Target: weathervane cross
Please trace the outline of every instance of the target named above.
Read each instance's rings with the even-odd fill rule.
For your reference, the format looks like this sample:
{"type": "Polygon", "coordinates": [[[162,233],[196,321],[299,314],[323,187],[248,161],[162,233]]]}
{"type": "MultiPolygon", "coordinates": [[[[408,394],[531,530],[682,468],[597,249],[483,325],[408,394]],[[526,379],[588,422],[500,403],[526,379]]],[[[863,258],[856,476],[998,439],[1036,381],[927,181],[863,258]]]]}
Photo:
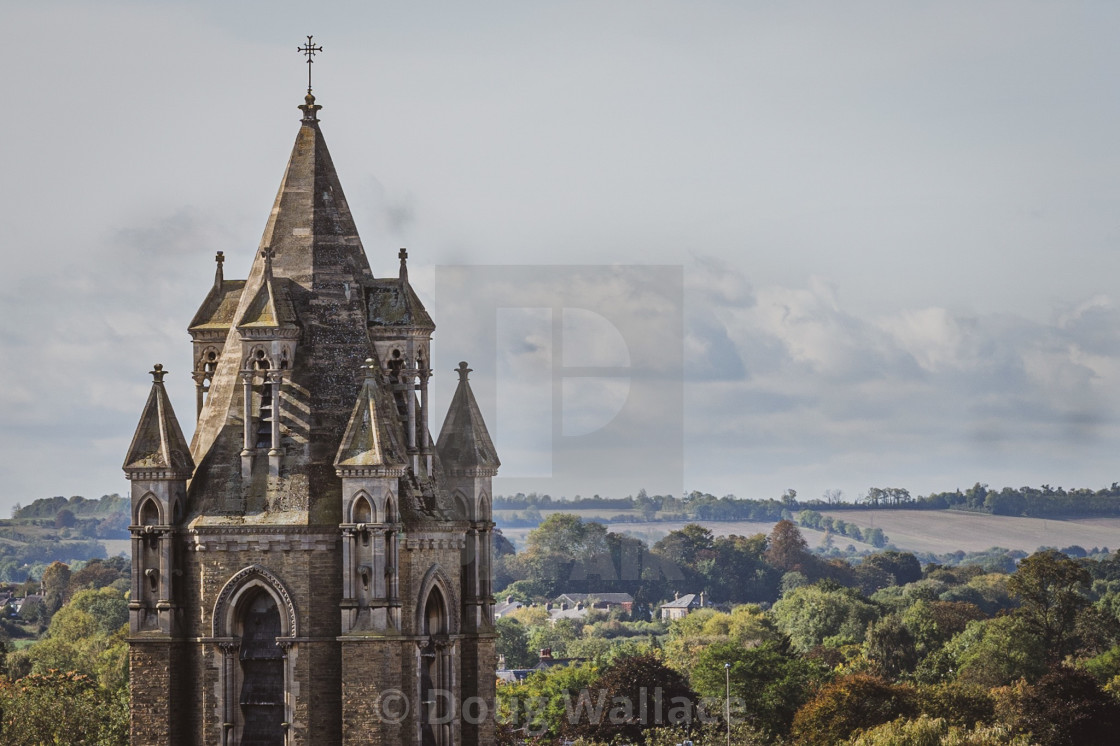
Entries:
{"type": "Polygon", "coordinates": [[[305,44],[297,48],[296,50],[307,57],[308,71],[308,92],[310,95],[312,88],[312,73],[313,56],[317,53],[323,51],[323,48],[312,44],[313,37],[309,35],[305,44]]]}

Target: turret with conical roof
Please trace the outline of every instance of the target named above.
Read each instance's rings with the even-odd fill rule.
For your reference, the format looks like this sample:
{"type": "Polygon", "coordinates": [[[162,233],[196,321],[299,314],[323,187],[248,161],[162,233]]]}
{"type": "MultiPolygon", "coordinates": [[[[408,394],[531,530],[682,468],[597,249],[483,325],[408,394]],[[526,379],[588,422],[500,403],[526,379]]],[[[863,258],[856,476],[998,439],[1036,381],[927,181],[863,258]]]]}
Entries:
{"type": "Polygon", "coordinates": [[[133,634],[171,635],[177,625],[174,583],[174,559],[172,555],[170,534],[183,515],[187,481],[191,478],[195,465],[166,391],[163,379],[166,374],[161,363],[152,370],[153,384],[123,466],[131,487],[132,587],[130,598],[130,629],[133,634]]]}
{"type": "Polygon", "coordinates": [[[471,522],[468,534],[469,551],[464,555],[464,623],[470,628],[480,630],[489,629],[493,622],[493,598],[491,585],[492,507],[492,479],[497,473],[500,461],[469,383],[470,369],[465,361],[458,365],[459,382],[437,441],[437,450],[444,473],[444,484],[459,506],[459,510],[471,522]]]}

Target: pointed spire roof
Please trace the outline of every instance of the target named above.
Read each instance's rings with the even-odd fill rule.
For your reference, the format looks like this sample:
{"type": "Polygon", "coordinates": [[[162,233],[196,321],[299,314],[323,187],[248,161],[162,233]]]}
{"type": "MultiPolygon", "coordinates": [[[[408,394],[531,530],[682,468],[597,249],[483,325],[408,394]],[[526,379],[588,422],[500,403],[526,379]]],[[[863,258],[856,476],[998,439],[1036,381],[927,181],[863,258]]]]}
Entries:
{"type": "Polygon", "coordinates": [[[459,383],[451,403],[437,442],[437,449],[443,467],[451,473],[461,473],[473,476],[493,476],[500,465],[496,450],[489,435],[482,415],[468,381],[468,375],[471,371],[466,362],[460,362],[458,369],[459,383]]]}
{"type": "Polygon", "coordinates": [[[165,372],[161,364],[157,364],[151,372],[154,378],[152,388],[122,468],[130,478],[141,471],[151,478],[178,479],[190,479],[195,467],[189,447],[174,413],[163,383],[165,372]]]}
{"type": "Polygon", "coordinates": [[[239,297],[192,444],[192,452],[199,467],[189,489],[199,515],[216,520],[224,508],[215,502],[219,493],[245,491],[244,514],[264,517],[282,510],[286,515],[274,519],[294,524],[334,525],[341,519],[334,495],[340,487],[333,465],[360,386],[345,372],[372,354],[365,302],[365,289],[375,281],[318,120],[319,107],[311,97],[300,108],[303,114],[289,159],[242,293],[239,297]],[[268,481],[265,489],[255,489],[241,471],[243,391],[243,342],[250,337],[284,337],[298,335],[299,350],[285,376],[283,404],[290,416],[281,435],[283,442],[299,445],[281,449],[278,478],[268,481]]]}
{"type": "Polygon", "coordinates": [[[434,322],[408,281],[407,258],[407,249],[401,248],[399,252],[400,266],[398,278],[386,278],[375,280],[371,285],[368,298],[370,323],[382,327],[391,327],[395,330],[420,330],[430,332],[435,330],[434,322]]]}
{"type": "Polygon", "coordinates": [[[297,327],[295,314],[288,289],[287,279],[274,278],[271,265],[274,252],[270,249],[265,249],[262,253],[265,259],[265,268],[263,281],[252,301],[248,305],[237,324],[238,328],[280,329],[284,328],[293,329],[297,327]]]}
{"type": "Polygon", "coordinates": [[[366,378],[345,431],[334,463],[337,473],[341,476],[359,472],[363,475],[401,476],[405,471],[408,462],[402,455],[403,451],[396,445],[393,435],[385,425],[388,419],[378,411],[378,403],[376,376],[379,368],[374,360],[366,359],[366,378]]]}

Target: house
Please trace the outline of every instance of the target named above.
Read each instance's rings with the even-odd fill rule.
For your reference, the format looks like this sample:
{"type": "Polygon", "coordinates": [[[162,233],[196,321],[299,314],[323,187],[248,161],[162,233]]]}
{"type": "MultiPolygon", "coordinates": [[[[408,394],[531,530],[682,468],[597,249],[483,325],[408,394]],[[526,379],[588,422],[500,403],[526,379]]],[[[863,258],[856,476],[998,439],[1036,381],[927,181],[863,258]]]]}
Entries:
{"type": "Polygon", "coordinates": [[[523,607],[522,603],[514,600],[512,596],[507,596],[503,603],[497,603],[494,607],[494,618],[499,619],[523,607]]]}
{"type": "Polygon", "coordinates": [[[554,600],[556,604],[566,604],[571,607],[582,604],[583,606],[608,611],[614,608],[621,608],[627,613],[631,613],[633,608],[634,600],[630,593],[564,593],[554,600]]]}
{"type": "Polygon", "coordinates": [[[676,594],[674,600],[661,605],[660,610],[661,620],[673,620],[682,618],[690,613],[707,605],[704,598],[705,594],[702,592],[699,594],[687,594],[683,596],[676,594]]]}

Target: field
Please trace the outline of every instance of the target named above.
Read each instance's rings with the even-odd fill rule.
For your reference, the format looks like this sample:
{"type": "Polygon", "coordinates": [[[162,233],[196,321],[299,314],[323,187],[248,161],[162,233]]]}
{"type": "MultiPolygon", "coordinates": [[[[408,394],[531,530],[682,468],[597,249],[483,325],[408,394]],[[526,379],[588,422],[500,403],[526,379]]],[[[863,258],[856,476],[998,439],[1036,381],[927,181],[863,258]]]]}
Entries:
{"type": "MultiPolygon", "coordinates": [[[[1093,518],[1062,520],[996,516],[955,511],[879,510],[824,511],[827,515],[865,527],[880,527],[890,543],[902,550],[942,554],[957,551],[982,551],[995,546],[1032,552],[1042,546],[1064,547],[1079,545],[1086,549],[1101,547],[1120,550],[1120,518],[1093,518]]],[[[636,537],[651,545],[670,531],[682,528],[685,522],[609,523],[610,531],[636,537]]],[[[769,533],[774,524],[770,522],[698,522],[716,535],[769,533]]],[[[521,551],[530,528],[503,528],[502,532],[521,551]]],[[[571,512],[587,520],[617,515],[620,511],[574,511],[550,510],[541,513],[571,512]]],[[[823,532],[800,528],[811,549],[820,546],[824,536],[823,532]]],[[[861,550],[872,547],[845,537],[834,536],[834,544],[841,549],[850,544],[861,550]]]]}
{"type": "Polygon", "coordinates": [[[1032,552],[1042,546],[1062,548],[1075,545],[1088,549],[1096,547],[1120,548],[1120,518],[1094,518],[1061,520],[998,516],[954,511],[859,510],[855,511],[823,511],[827,515],[866,527],[880,527],[891,542],[900,549],[922,552],[945,553],[956,551],[981,551],[995,546],[1032,552]]]}
{"type": "Polygon", "coordinates": [[[100,542],[104,546],[109,557],[115,556],[119,554],[130,555],[131,551],[131,539],[105,539],[100,542]]]}

